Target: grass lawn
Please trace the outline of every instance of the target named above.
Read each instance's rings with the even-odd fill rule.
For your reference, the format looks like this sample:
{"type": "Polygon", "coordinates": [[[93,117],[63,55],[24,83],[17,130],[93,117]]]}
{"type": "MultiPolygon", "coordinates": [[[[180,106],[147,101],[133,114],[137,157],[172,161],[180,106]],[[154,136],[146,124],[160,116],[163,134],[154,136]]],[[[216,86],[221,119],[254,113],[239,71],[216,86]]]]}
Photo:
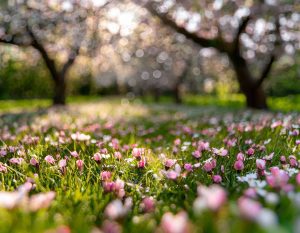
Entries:
{"type": "MultiPolygon", "coordinates": [[[[227,112],[228,108],[230,110],[242,109],[245,105],[245,99],[243,95],[239,94],[227,95],[221,97],[206,95],[188,95],[184,96],[184,104],[186,105],[198,107],[211,107],[224,108],[227,112]]],[[[21,110],[19,109],[27,110],[41,108],[46,108],[51,106],[51,100],[47,99],[25,99],[23,100],[0,100],[0,112],[3,112],[13,110],[21,110]]],[[[280,97],[268,97],[268,103],[271,111],[290,112],[300,112],[300,95],[290,95],[292,96],[280,97]]],[[[79,103],[93,102],[97,102],[102,99],[107,99],[117,101],[121,99],[118,97],[111,97],[89,96],[71,96],[73,97],[68,97],[67,102],[72,104],[79,103]]],[[[141,102],[147,104],[153,104],[153,97],[147,96],[143,98],[136,98],[134,102],[140,103],[141,102]]],[[[159,103],[166,104],[173,104],[173,99],[168,96],[162,96],[159,103]]]]}
{"type": "MultiPolygon", "coordinates": [[[[14,110],[29,110],[41,108],[46,108],[50,106],[51,106],[51,100],[47,99],[25,99],[21,100],[0,100],[0,112],[2,112],[14,110]]],[[[68,103],[80,103],[88,101],[96,101],[100,98],[99,97],[79,96],[77,97],[71,97],[67,99],[68,103]]]]}
{"type": "MultiPolygon", "coordinates": [[[[235,109],[239,109],[244,107],[245,105],[245,100],[244,96],[239,94],[234,94],[236,95],[231,95],[222,97],[208,96],[186,96],[185,99],[185,103],[190,105],[197,106],[216,106],[226,108],[235,109]]],[[[295,96],[277,97],[269,97],[268,100],[268,104],[270,108],[270,110],[274,111],[289,112],[299,112],[300,110],[300,95],[293,95],[295,96]]]]}
{"type": "Polygon", "coordinates": [[[281,110],[286,113],[252,111],[241,108],[243,100],[237,96],[229,99],[219,100],[200,97],[187,97],[183,106],[148,103],[143,105],[139,99],[131,102],[124,99],[88,99],[94,101],[88,102],[83,98],[71,99],[68,108],[59,108],[43,109],[51,103],[43,100],[25,101],[2,101],[0,105],[0,232],[94,232],[155,232],[176,233],[199,232],[270,232],[281,233],[296,232],[300,227],[300,184],[299,161],[300,138],[299,133],[300,115],[288,111],[300,111],[296,97],[291,104],[287,99],[270,100],[270,105],[273,110],[281,110]]]}

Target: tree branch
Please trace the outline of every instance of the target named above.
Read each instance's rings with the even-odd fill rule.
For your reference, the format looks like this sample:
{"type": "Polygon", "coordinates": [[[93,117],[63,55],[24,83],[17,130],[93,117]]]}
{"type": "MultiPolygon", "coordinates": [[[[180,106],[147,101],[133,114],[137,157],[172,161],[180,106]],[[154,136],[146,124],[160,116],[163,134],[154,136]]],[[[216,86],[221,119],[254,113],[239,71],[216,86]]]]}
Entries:
{"type": "Polygon", "coordinates": [[[0,38],[0,43],[11,44],[11,45],[22,46],[26,46],[28,45],[18,42],[15,41],[14,36],[12,36],[11,39],[8,40],[0,38]]]}
{"type": "MultiPolygon", "coordinates": [[[[63,78],[64,78],[66,74],[71,67],[74,63],[76,59],[80,52],[81,45],[85,34],[86,34],[86,30],[83,30],[85,31],[80,34],[82,35],[78,35],[79,37],[80,38],[76,37],[75,40],[75,42],[73,46],[73,51],[71,51],[69,55],[67,60],[63,66],[60,72],[60,76],[63,78]]],[[[110,4],[110,1],[108,1],[100,8],[103,8],[109,4],[110,4]]],[[[84,22],[86,19],[86,17],[81,18],[80,16],[81,22],[84,22]]],[[[97,23],[96,27],[97,27],[99,18],[97,16],[97,23]]],[[[75,5],[78,7],[80,7],[80,5],[75,5]]],[[[88,12],[91,14],[92,14],[92,12],[88,12]]],[[[95,14],[95,11],[94,12],[95,14]]]]}
{"type": "Polygon", "coordinates": [[[175,21],[170,18],[167,14],[168,13],[159,13],[156,9],[156,5],[150,2],[145,5],[146,9],[153,15],[158,17],[164,24],[169,26],[175,30],[175,31],[184,35],[189,39],[203,47],[212,47],[217,49],[222,52],[227,52],[227,49],[223,40],[219,37],[212,39],[205,38],[196,33],[192,33],[188,31],[185,27],[177,25],[175,21]]]}
{"type": "Polygon", "coordinates": [[[12,40],[7,41],[9,40],[5,40],[1,38],[0,39],[0,43],[3,43],[17,45],[14,43],[13,42],[12,40]]]}
{"type": "Polygon", "coordinates": [[[240,47],[240,37],[241,35],[245,30],[251,18],[250,15],[246,17],[242,20],[242,21],[239,26],[235,37],[233,41],[233,47],[234,51],[232,52],[236,52],[239,51],[240,47]]]}
{"type": "Polygon", "coordinates": [[[274,44],[274,48],[269,61],[263,69],[261,74],[255,85],[257,87],[259,87],[267,77],[271,70],[273,63],[276,61],[278,53],[278,48],[281,44],[282,43],[281,39],[280,30],[279,16],[277,15],[275,22],[276,27],[275,28],[275,32],[274,32],[276,36],[276,40],[274,44]]]}
{"type": "Polygon", "coordinates": [[[74,63],[78,55],[80,50],[80,46],[77,46],[75,50],[72,52],[70,54],[67,61],[66,62],[63,66],[61,72],[61,76],[64,77],[65,77],[65,76],[67,72],[74,63]]]}
{"type": "Polygon", "coordinates": [[[274,58],[276,58],[274,54],[272,55],[271,56],[271,57],[269,61],[264,68],[262,72],[260,77],[255,84],[255,87],[259,87],[267,77],[271,70],[273,64],[276,59],[274,58]]]}
{"type": "Polygon", "coordinates": [[[38,39],[28,25],[26,27],[27,32],[31,39],[32,40],[31,43],[32,46],[39,51],[45,63],[49,70],[54,81],[58,81],[59,76],[58,73],[57,68],[53,59],[51,59],[43,45],[40,43],[38,39]]]}

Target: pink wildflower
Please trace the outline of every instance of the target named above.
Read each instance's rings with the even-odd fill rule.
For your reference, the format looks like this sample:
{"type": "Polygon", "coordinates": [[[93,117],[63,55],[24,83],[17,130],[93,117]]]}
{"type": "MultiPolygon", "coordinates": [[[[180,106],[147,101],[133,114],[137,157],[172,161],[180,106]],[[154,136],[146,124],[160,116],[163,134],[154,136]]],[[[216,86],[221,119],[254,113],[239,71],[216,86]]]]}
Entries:
{"type": "Polygon", "coordinates": [[[67,166],[67,162],[66,159],[63,159],[59,161],[58,164],[61,169],[66,167],[67,166]]]}
{"type": "Polygon", "coordinates": [[[227,199],[227,195],[225,191],[221,186],[215,184],[208,187],[200,185],[197,190],[198,192],[198,198],[195,200],[194,205],[194,209],[197,213],[203,209],[207,208],[213,211],[217,211],[222,206],[226,203],[227,199]]]}
{"type": "Polygon", "coordinates": [[[245,197],[242,197],[238,199],[238,205],[239,211],[241,215],[242,216],[248,219],[252,220],[256,219],[256,218],[259,214],[262,209],[262,207],[260,203],[258,202],[245,197]]]}
{"type": "Polygon", "coordinates": [[[238,160],[244,161],[245,159],[244,154],[240,152],[239,152],[236,157],[237,161],[238,160]]]}
{"type": "Polygon", "coordinates": [[[1,149],[0,152],[0,157],[5,157],[7,155],[7,151],[3,149],[1,149]]]}
{"type": "Polygon", "coordinates": [[[300,184],[300,174],[299,172],[296,176],[296,182],[299,186],[300,184]]]}
{"type": "Polygon", "coordinates": [[[187,164],[184,164],[184,168],[186,171],[191,172],[193,169],[193,165],[189,163],[185,163],[187,164]]]}
{"type": "Polygon", "coordinates": [[[30,160],[30,164],[33,166],[37,167],[39,164],[38,160],[34,157],[33,156],[30,160]]]}
{"type": "Polygon", "coordinates": [[[282,165],[286,164],[286,157],[282,155],[281,157],[280,155],[280,160],[281,164],[284,164],[282,165]]]}
{"type": "Polygon", "coordinates": [[[135,158],[140,159],[144,154],[145,156],[145,148],[133,148],[132,153],[132,154],[135,158]]]}
{"type": "Polygon", "coordinates": [[[178,138],[174,140],[174,144],[175,146],[179,146],[181,144],[181,140],[178,138]]]}
{"type": "Polygon", "coordinates": [[[257,159],[256,161],[256,165],[257,169],[261,170],[265,170],[266,166],[266,161],[262,159],[257,159]]]}
{"type": "Polygon", "coordinates": [[[73,158],[78,158],[79,156],[78,152],[74,151],[73,151],[69,153],[71,154],[71,156],[75,157],[73,158]]]}
{"type": "Polygon", "coordinates": [[[53,165],[55,162],[54,158],[50,155],[48,155],[45,157],[45,161],[50,164],[53,165]]]}
{"type": "Polygon", "coordinates": [[[43,208],[48,208],[51,204],[55,197],[55,192],[48,192],[46,193],[42,193],[36,194],[30,197],[29,201],[29,205],[28,205],[30,210],[32,211],[36,211],[43,208]]]}
{"type": "Polygon", "coordinates": [[[199,159],[201,156],[201,152],[198,150],[194,151],[192,154],[195,158],[199,159]]]}
{"type": "Polygon", "coordinates": [[[117,151],[114,153],[115,158],[120,160],[121,158],[122,160],[122,156],[121,152],[117,151]]]}
{"type": "Polygon", "coordinates": [[[128,212],[130,211],[132,204],[132,200],[129,198],[128,197],[125,201],[124,205],[121,200],[117,199],[109,203],[106,207],[104,212],[107,217],[112,220],[120,219],[121,218],[125,217],[128,212]]]}
{"type": "Polygon", "coordinates": [[[77,167],[80,172],[82,172],[84,164],[83,160],[77,160],[76,163],[77,167]]]}
{"type": "Polygon", "coordinates": [[[223,148],[217,149],[218,148],[213,148],[213,153],[215,154],[224,157],[222,156],[227,156],[228,154],[228,150],[223,148]]]}
{"type": "Polygon", "coordinates": [[[242,171],[244,169],[244,165],[243,161],[239,160],[237,160],[234,164],[234,169],[237,171],[242,171]]]}
{"type": "Polygon", "coordinates": [[[277,167],[274,167],[270,169],[271,171],[271,175],[266,176],[266,180],[269,185],[273,188],[278,189],[283,188],[287,185],[289,178],[288,174],[283,170],[281,170],[277,167]]]}
{"type": "Polygon", "coordinates": [[[206,162],[205,163],[203,167],[206,172],[211,172],[216,166],[216,160],[214,159],[211,160],[206,162]]]}
{"type": "Polygon", "coordinates": [[[167,159],[164,164],[166,169],[168,169],[175,165],[176,164],[176,160],[171,159],[167,159]]]}
{"type": "Polygon", "coordinates": [[[116,186],[114,182],[110,182],[106,181],[102,183],[104,191],[107,192],[111,192],[115,191],[115,186],[116,186]]]}
{"type": "Polygon", "coordinates": [[[7,168],[4,164],[0,162],[0,172],[5,173],[7,172],[7,168]]]}
{"type": "Polygon", "coordinates": [[[171,180],[176,180],[178,177],[178,173],[173,170],[169,170],[168,172],[167,170],[166,177],[171,180]]]}
{"type": "Polygon", "coordinates": [[[247,153],[248,156],[250,156],[254,155],[255,151],[252,147],[248,149],[246,153],[247,153]]]}
{"type": "Polygon", "coordinates": [[[143,212],[147,213],[152,212],[154,211],[155,207],[155,202],[153,198],[154,197],[145,197],[142,201],[140,206],[143,212]]]}
{"type": "Polygon", "coordinates": [[[146,158],[142,158],[138,163],[138,168],[145,168],[146,164],[146,158]]]}
{"type": "Polygon", "coordinates": [[[115,221],[105,220],[102,225],[101,231],[99,232],[108,233],[122,233],[122,229],[120,225],[116,222],[115,221]]]}
{"type": "Polygon", "coordinates": [[[297,167],[298,166],[298,162],[295,156],[291,155],[289,157],[289,163],[291,167],[297,167]]]}
{"type": "Polygon", "coordinates": [[[164,233],[187,233],[188,231],[188,217],[186,213],[185,212],[181,212],[175,215],[170,212],[168,212],[164,214],[161,221],[161,227],[164,233]]]}
{"type": "Polygon", "coordinates": [[[205,151],[209,150],[210,145],[209,142],[198,141],[198,150],[200,151],[204,151],[207,150],[205,151]]]}
{"type": "Polygon", "coordinates": [[[212,178],[214,183],[218,184],[222,182],[222,177],[219,175],[213,175],[213,177],[212,178]]]}
{"type": "Polygon", "coordinates": [[[8,161],[13,164],[21,165],[24,159],[22,158],[12,158],[8,161]]]}
{"type": "Polygon", "coordinates": [[[100,163],[101,159],[101,154],[98,152],[93,155],[93,159],[98,163],[100,163]]]}
{"type": "Polygon", "coordinates": [[[102,181],[106,181],[110,180],[111,176],[111,172],[107,171],[103,171],[100,173],[100,177],[102,181]]]}

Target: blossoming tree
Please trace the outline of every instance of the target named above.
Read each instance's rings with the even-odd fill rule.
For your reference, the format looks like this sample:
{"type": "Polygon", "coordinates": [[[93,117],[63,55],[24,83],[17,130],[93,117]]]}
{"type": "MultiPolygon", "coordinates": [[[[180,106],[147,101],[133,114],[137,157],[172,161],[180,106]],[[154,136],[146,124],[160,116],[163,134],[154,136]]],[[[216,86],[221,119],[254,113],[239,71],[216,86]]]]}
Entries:
{"type": "Polygon", "coordinates": [[[51,76],[54,83],[54,91],[53,104],[58,105],[64,105],[66,101],[66,76],[78,56],[82,51],[84,46],[85,51],[95,43],[95,34],[90,31],[98,28],[93,25],[99,22],[101,11],[108,2],[108,1],[51,1],[39,1],[35,0],[31,1],[20,1],[10,0],[0,8],[0,42],[24,47],[31,47],[39,52],[51,76]]]}
{"type": "Polygon", "coordinates": [[[245,96],[248,107],[263,109],[267,108],[266,96],[262,85],[264,81],[269,75],[273,64],[283,52],[283,47],[286,52],[293,53],[295,49],[299,49],[299,17],[296,11],[297,7],[296,3],[289,1],[233,1],[229,0],[201,1],[195,1],[191,0],[183,1],[179,0],[175,1],[171,0],[153,1],[135,1],[139,4],[144,6],[154,15],[160,18],[162,22],[172,28],[177,32],[182,34],[200,46],[205,47],[213,48],[227,55],[230,60],[238,81],[241,91],[245,96]],[[260,62],[256,62],[259,58],[263,58],[260,62]],[[261,72],[254,72],[259,69],[261,72]]]}

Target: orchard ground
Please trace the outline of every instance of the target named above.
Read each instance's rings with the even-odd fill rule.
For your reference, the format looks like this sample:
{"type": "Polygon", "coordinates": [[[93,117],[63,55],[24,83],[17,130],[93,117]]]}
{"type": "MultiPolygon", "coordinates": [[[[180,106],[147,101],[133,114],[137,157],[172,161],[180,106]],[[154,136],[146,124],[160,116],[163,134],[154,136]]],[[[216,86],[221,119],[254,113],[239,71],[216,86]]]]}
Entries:
{"type": "Polygon", "coordinates": [[[45,108],[51,103],[46,100],[1,101],[0,134],[0,228],[2,232],[158,232],[175,233],[198,232],[296,232],[300,227],[300,183],[299,162],[300,138],[299,134],[300,122],[298,97],[275,99],[268,101],[272,110],[263,112],[242,109],[243,99],[239,96],[221,99],[189,96],[185,100],[185,105],[179,106],[170,104],[168,99],[163,99],[164,104],[153,104],[146,100],[110,99],[71,99],[68,108],[45,108]]]}

